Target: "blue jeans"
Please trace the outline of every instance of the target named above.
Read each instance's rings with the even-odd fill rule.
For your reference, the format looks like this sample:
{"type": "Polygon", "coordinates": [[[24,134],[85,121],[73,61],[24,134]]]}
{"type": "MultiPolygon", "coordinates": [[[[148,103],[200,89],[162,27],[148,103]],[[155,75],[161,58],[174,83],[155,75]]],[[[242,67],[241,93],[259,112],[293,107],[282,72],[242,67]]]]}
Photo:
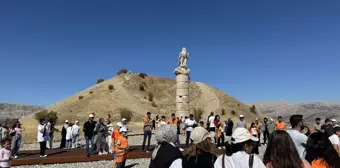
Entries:
{"type": "Polygon", "coordinates": [[[146,139],[148,138],[147,150],[149,150],[151,137],[152,134],[151,129],[150,131],[146,131],[144,132],[144,136],[142,150],[146,149],[145,148],[146,139]]]}
{"type": "Polygon", "coordinates": [[[124,162],[118,163],[117,164],[117,168],[125,168],[125,164],[126,160],[122,161],[124,162]]]}
{"type": "Polygon", "coordinates": [[[93,153],[94,141],[94,136],[91,137],[91,138],[85,135],[85,141],[87,154],[90,155],[93,153]],[[91,142],[91,149],[89,146],[91,142]]]}
{"type": "Polygon", "coordinates": [[[68,139],[67,141],[66,139],[66,147],[67,149],[71,149],[72,147],[72,139],[68,139]]]}
{"type": "Polygon", "coordinates": [[[187,131],[186,134],[186,146],[189,147],[189,139],[191,144],[190,136],[191,132],[192,131],[187,131]]]}
{"type": "Polygon", "coordinates": [[[13,137],[12,142],[12,147],[11,151],[12,149],[12,154],[13,156],[17,155],[18,152],[20,148],[21,144],[22,137],[21,134],[17,134],[13,137]]]}

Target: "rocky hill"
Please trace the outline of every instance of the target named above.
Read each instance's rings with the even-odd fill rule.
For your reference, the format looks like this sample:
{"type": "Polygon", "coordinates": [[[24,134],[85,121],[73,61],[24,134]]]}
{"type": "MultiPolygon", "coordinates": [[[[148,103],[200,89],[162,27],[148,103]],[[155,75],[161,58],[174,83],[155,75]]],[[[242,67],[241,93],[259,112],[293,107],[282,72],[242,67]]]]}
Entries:
{"type": "Polygon", "coordinates": [[[274,118],[277,118],[277,116],[282,116],[285,120],[289,120],[289,117],[293,114],[300,114],[304,115],[304,119],[309,122],[314,122],[315,118],[320,117],[322,120],[326,118],[334,118],[338,120],[340,120],[340,103],[332,102],[313,102],[299,103],[295,103],[284,101],[280,101],[276,102],[268,102],[254,103],[257,109],[261,110],[264,114],[274,118]]]}
{"type": "MultiPolygon", "coordinates": [[[[60,121],[67,120],[76,120],[85,121],[89,113],[93,112],[98,116],[106,117],[109,114],[114,117],[120,118],[118,112],[120,108],[127,108],[133,112],[133,120],[140,121],[142,116],[148,111],[154,114],[164,115],[168,116],[175,111],[175,101],[176,83],[174,79],[151,76],[141,77],[136,73],[126,73],[114,77],[92,86],[48,107],[48,110],[57,111],[60,121]],[[152,96],[152,101],[149,100],[150,93],[152,96]],[[109,89],[109,85],[113,86],[112,90],[109,89]]],[[[220,114],[223,108],[227,116],[236,116],[243,113],[248,118],[254,118],[262,115],[260,111],[257,114],[251,113],[248,106],[215,88],[199,82],[190,82],[190,102],[192,112],[196,108],[200,108],[204,110],[203,117],[207,116],[209,112],[213,111],[220,114]],[[232,115],[230,111],[234,110],[236,114],[232,115]]],[[[32,119],[32,115],[31,117],[22,119],[25,120],[32,119]]]]}
{"type": "Polygon", "coordinates": [[[0,121],[2,121],[6,119],[19,118],[23,116],[25,116],[40,110],[46,107],[41,106],[31,105],[29,105],[15,104],[1,103],[0,104],[0,112],[1,116],[0,117],[0,121]]]}

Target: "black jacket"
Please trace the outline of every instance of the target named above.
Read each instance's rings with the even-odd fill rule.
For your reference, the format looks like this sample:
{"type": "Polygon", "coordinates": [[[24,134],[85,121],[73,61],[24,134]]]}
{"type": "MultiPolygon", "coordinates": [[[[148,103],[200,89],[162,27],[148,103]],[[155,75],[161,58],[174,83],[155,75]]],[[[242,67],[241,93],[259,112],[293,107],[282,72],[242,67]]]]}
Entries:
{"type": "Polygon", "coordinates": [[[93,137],[94,133],[94,130],[96,126],[96,122],[95,121],[89,122],[91,121],[86,121],[83,126],[83,131],[85,135],[86,136],[90,138],[93,137]]]}

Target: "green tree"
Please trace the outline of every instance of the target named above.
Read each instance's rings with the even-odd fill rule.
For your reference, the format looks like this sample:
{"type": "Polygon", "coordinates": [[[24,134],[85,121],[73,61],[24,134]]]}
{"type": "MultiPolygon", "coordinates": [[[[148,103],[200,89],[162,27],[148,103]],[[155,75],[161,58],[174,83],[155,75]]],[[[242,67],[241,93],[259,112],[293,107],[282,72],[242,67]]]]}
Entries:
{"type": "Polygon", "coordinates": [[[97,80],[97,84],[104,82],[104,79],[100,78],[97,80]]]}
{"type": "Polygon", "coordinates": [[[250,108],[250,112],[255,113],[256,113],[256,109],[255,105],[252,105],[250,108]]]}

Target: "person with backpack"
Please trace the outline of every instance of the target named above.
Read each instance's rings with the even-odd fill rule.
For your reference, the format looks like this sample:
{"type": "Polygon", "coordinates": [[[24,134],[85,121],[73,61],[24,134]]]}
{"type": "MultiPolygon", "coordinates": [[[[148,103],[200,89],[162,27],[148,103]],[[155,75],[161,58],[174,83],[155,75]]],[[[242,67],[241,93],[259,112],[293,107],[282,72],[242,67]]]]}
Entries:
{"type": "Polygon", "coordinates": [[[232,142],[231,147],[227,142],[226,145],[226,149],[227,154],[224,154],[218,157],[216,161],[215,160],[214,168],[266,168],[262,161],[261,160],[258,156],[251,153],[253,149],[253,143],[258,141],[260,140],[256,137],[252,136],[248,130],[244,128],[238,128],[233,132],[232,137],[232,142]]]}

